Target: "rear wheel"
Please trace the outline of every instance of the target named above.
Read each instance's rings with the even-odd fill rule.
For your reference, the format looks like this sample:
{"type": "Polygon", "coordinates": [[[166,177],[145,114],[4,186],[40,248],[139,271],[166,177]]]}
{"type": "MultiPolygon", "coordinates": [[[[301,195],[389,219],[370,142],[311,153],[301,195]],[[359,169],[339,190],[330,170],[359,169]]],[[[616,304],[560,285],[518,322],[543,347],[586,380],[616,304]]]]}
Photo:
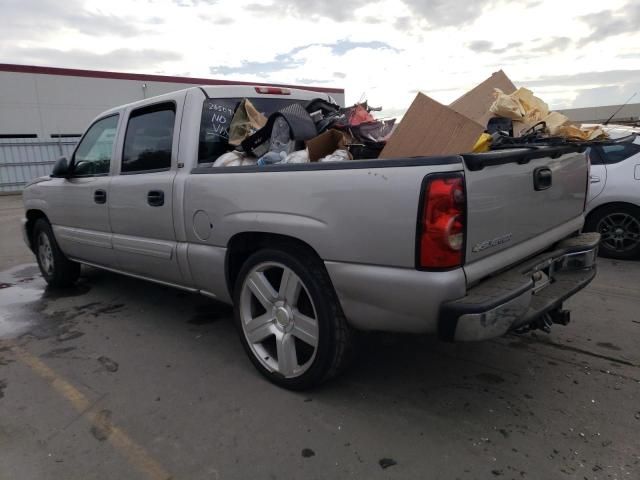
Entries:
{"type": "Polygon", "coordinates": [[[630,205],[617,205],[613,204],[602,207],[590,215],[585,225],[585,230],[601,233],[600,252],[602,256],[618,259],[631,259],[640,257],[640,208],[630,205]]]}
{"type": "Polygon", "coordinates": [[[35,221],[33,232],[33,239],[32,243],[41,273],[48,284],[53,287],[67,287],[73,285],[80,275],[80,264],[69,260],[60,249],[56,241],[50,224],[45,219],[41,218],[35,221]]]}
{"type": "Polygon", "coordinates": [[[271,381],[286,388],[297,390],[309,388],[334,376],[342,370],[350,355],[352,333],[342,313],[328,276],[321,262],[314,258],[309,260],[309,255],[302,249],[293,248],[286,251],[266,249],[253,254],[244,264],[238,276],[234,293],[235,315],[242,343],[255,367],[271,381]]]}

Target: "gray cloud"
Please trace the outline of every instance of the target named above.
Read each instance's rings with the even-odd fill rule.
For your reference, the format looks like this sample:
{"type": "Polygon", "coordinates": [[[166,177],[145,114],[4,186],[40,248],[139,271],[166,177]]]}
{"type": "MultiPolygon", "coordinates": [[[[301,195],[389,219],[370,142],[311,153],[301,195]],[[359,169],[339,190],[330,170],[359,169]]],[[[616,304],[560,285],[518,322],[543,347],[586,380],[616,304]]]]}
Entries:
{"type": "Polygon", "coordinates": [[[408,16],[402,16],[404,17],[399,17],[395,20],[394,25],[394,26],[397,30],[401,30],[405,31],[409,29],[410,29],[413,24],[414,20],[412,17],[408,16]]]}
{"type": "MultiPolygon", "coordinates": [[[[306,18],[315,17],[325,17],[338,22],[347,21],[355,19],[356,10],[373,2],[366,0],[352,0],[348,2],[341,0],[279,0],[270,4],[249,4],[245,9],[260,15],[266,14],[275,16],[290,15],[306,18]]],[[[443,26],[462,25],[470,23],[480,16],[481,12],[493,0],[477,0],[473,2],[466,0],[402,0],[415,16],[427,20],[429,24],[436,27],[443,26]]],[[[406,28],[411,17],[406,17],[395,24],[398,29],[406,28]]],[[[365,23],[380,23],[373,17],[366,17],[365,23]]]]}
{"type": "Polygon", "coordinates": [[[585,72],[568,75],[554,75],[544,76],[534,79],[521,81],[517,83],[530,87],[565,86],[600,85],[622,85],[633,82],[640,82],[640,70],[612,70],[608,71],[601,71],[585,72]]]}
{"type": "Polygon", "coordinates": [[[492,42],[487,41],[483,40],[476,40],[478,41],[473,41],[468,44],[467,45],[468,48],[477,53],[482,53],[488,51],[490,51],[493,45],[492,42]]]}
{"type": "Polygon", "coordinates": [[[480,16],[482,12],[491,2],[491,0],[478,0],[474,1],[464,0],[403,0],[413,13],[427,20],[429,24],[435,27],[455,26],[459,26],[471,23],[480,16]]]}
{"type": "Polygon", "coordinates": [[[499,47],[494,47],[494,44],[491,42],[483,40],[471,41],[467,46],[469,49],[477,53],[486,53],[499,54],[504,53],[508,51],[516,49],[522,46],[522,42],[511,42],[503,46],[499,47]]]}
{"type": "Polygon", "coordinates": [[[267,14],[280,16],[281,15],[290,15],[307,18],[312,17],[326,17],[338,22],[354,19],[355,14],[355,10],[370,3],[368,0],[352,0],[348,2],[341,0],[282,0],[269,4],[248,4],[245,9],[261,15],[267,14]]]}
{"type": "Polygon", "coordinates": [[[553,37],[548,40],[537,46],[531,48],[530,51],[534,52],[551,53],[557,51],[561,51],[566,49],[573,41],[568,37],[553,37]]]}
{"type": "Polygon", "coordinates": [[[383,20],[381,18],[377,17],[368,16],[363,18],[364,23],[371,24],[379,24],[383,23],[383,20]]]}
{"type": "Polygon", "coordinates": [[[138,50],[126,49],[118,49],[102,54],[97,54],[92,51],[77,49],[65,51],[48,48],[18,48],[12,51],[3,51],[3,57],[18,63],[29,64],[48,65],[105,70],[130,70],[133,66],[138,69],[155,67],[163,62],[180,60],[182,56],[178,53],[149,49],[138,50]]]}
{"type": "Polygon", "coordinates": [[[227,75],[236,74],[266,74],[294,68],[304,65],[305,60],[295,58],[295,55],[309,48],[317,46],[330,48],[332,53],[337,56],[341,56],[354,49],[360,48],[376,50],[384,49],[399,52],[399,50],[386,43],[378,41],[362,42],[356,42],[342,39],[332,43],[321,43],[309,44],[293,48],[288,52],[276,55],[274,60],[266,61],[243,61],[240,66],[231,67],[227,66],[222,66],[210,67],[210,73],[227,75]]]}
{"type": "MultiPolygon", "coordinates": [[[[635,92],[640,92],[640,81],[638,82],[633,82],[623,85],[602,87],[587,89],[581,89],[572,104],[572,108],[590,107],[594,106],[624,104],[635,92]]],[[[633,99],[637,102],[638,96],[633,99]]]]}
{"type": "MultiPolygon", "coordinates": [[[[125,37],[132,37],[144,32],[144,28],[134,25],[131,19],[116,16],[99,14],[86,11],[79,0],[68,0],[61,2],[54,0],[40,0],[35,8],[31,2],[21,0],[3,0],[2,4],[3,30],[3,37],[15,40],[23,38],[33,41],[46,36],[53,32],[62,29],[74,30],[83,34],[95,36],[114,35],[125,37]]],[[[153,17],[146,24],[157,24],[157,17],[153,17]]]]}
{"type": "Polygon", "coordinates": [[[579,18],[591,28],[591,34],[582,40],[586,43],[603,40],[606,38],[628,33],[633,33],[637,32],[640,21],[640,3],[634,1],[615,11],[607,10],[583,16],[579,18]]]}
{"type": "Polygon", "coordinates": [[[346,78],[346,74],[342,72],[333,72],[333,77],[342,79],[346,78]]]}

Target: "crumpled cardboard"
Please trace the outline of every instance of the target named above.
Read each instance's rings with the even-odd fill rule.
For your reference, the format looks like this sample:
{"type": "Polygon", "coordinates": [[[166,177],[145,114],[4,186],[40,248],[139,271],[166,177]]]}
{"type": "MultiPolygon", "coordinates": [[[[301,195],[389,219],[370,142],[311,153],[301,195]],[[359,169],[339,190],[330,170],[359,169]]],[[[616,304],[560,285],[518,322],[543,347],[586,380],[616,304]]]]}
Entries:
{"type": "Polygon", "coordinates": [[[315,162],[326,156],[331,154],[337,150],[342,149],[346,150],[347,146],[350,142],[349,136],[344,132],[334,129],[330,129],[315,137],[305,142],[309,153],[309,159],[311,162],[315,162]]]}
{"type": "Polygon", "coordinates": [[[258,111],[249,100],[244,98],[236,110],[230,124],[229,133],[229,137],[228,144],[235,146],[239,146],[243,140],[265,126],[267,122],[267,118],[258,111]]]}
{"type": "Polygon", "coordinates": [[[546,133],[552,136],[560,136],[576,140],[592,140],[606,134],[601,128],[583,128],[571,123],[566,116],[558,112],[550,111],[548,105],[526,88],[520,88],[513,93],[508,95],[496,87],[495,92],[495,100],[489,111],[499,116],[509,118],[514,121],[514,137],[519,136],[538,123],[545,122],[546,133]]]}
{"type": "Polygon", "coordinates": [[[508,94],[515,92],[516,88],[503,70],[496,71],[488,78],[450,104],[449,107],[468,118],[475,121],[486,128],[489,119],[496,116],[489,110],[495,99],[494,92],[496,88],[508,94]]]}
{"type": "Polygon", "coordinates": [[[398,158],[437,155],[457,154],[471,152],[478,138],[483,132],[485,127],[450,108],[435,101],[422,93],[418,93],[416,97],[382,151],[379,158],[398,158]]]}

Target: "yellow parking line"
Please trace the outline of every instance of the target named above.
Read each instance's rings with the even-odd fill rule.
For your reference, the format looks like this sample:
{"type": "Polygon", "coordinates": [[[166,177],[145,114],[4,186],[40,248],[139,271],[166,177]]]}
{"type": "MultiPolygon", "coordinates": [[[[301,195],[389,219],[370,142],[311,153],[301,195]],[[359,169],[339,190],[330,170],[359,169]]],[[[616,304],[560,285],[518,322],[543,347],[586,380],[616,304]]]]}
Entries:
{"type": "Polygon", "coordinates": [[[101,415],[87,410],[92,405],[89,401],[80,391],[40,360],[17,345],[9,345],[15,356],[38,375],[44,379],[62,396],[69,401],[76,410],[90,421],[94,428],[104,432],[108,430],[107,441],[121,454],[127,459],[129,463],[152,480],[168,480],[172,476],[152,457],[147,450],[133,440],[120,428],[112,424],[101,415]]]}

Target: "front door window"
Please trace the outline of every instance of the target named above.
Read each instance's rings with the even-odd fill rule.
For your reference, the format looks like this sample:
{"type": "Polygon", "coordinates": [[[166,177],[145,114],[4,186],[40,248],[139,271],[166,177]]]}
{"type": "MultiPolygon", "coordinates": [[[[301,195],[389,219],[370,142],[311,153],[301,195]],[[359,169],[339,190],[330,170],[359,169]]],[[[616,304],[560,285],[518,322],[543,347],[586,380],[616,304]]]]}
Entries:
{"type": "Polygon", "coordinates": [[[118,115],[113,115],[97,121],[92,125],[83,138],[78,146],[73,158],[73,172],[74,176],[107,175],[109,172],[118,120],[118,115]]]}

